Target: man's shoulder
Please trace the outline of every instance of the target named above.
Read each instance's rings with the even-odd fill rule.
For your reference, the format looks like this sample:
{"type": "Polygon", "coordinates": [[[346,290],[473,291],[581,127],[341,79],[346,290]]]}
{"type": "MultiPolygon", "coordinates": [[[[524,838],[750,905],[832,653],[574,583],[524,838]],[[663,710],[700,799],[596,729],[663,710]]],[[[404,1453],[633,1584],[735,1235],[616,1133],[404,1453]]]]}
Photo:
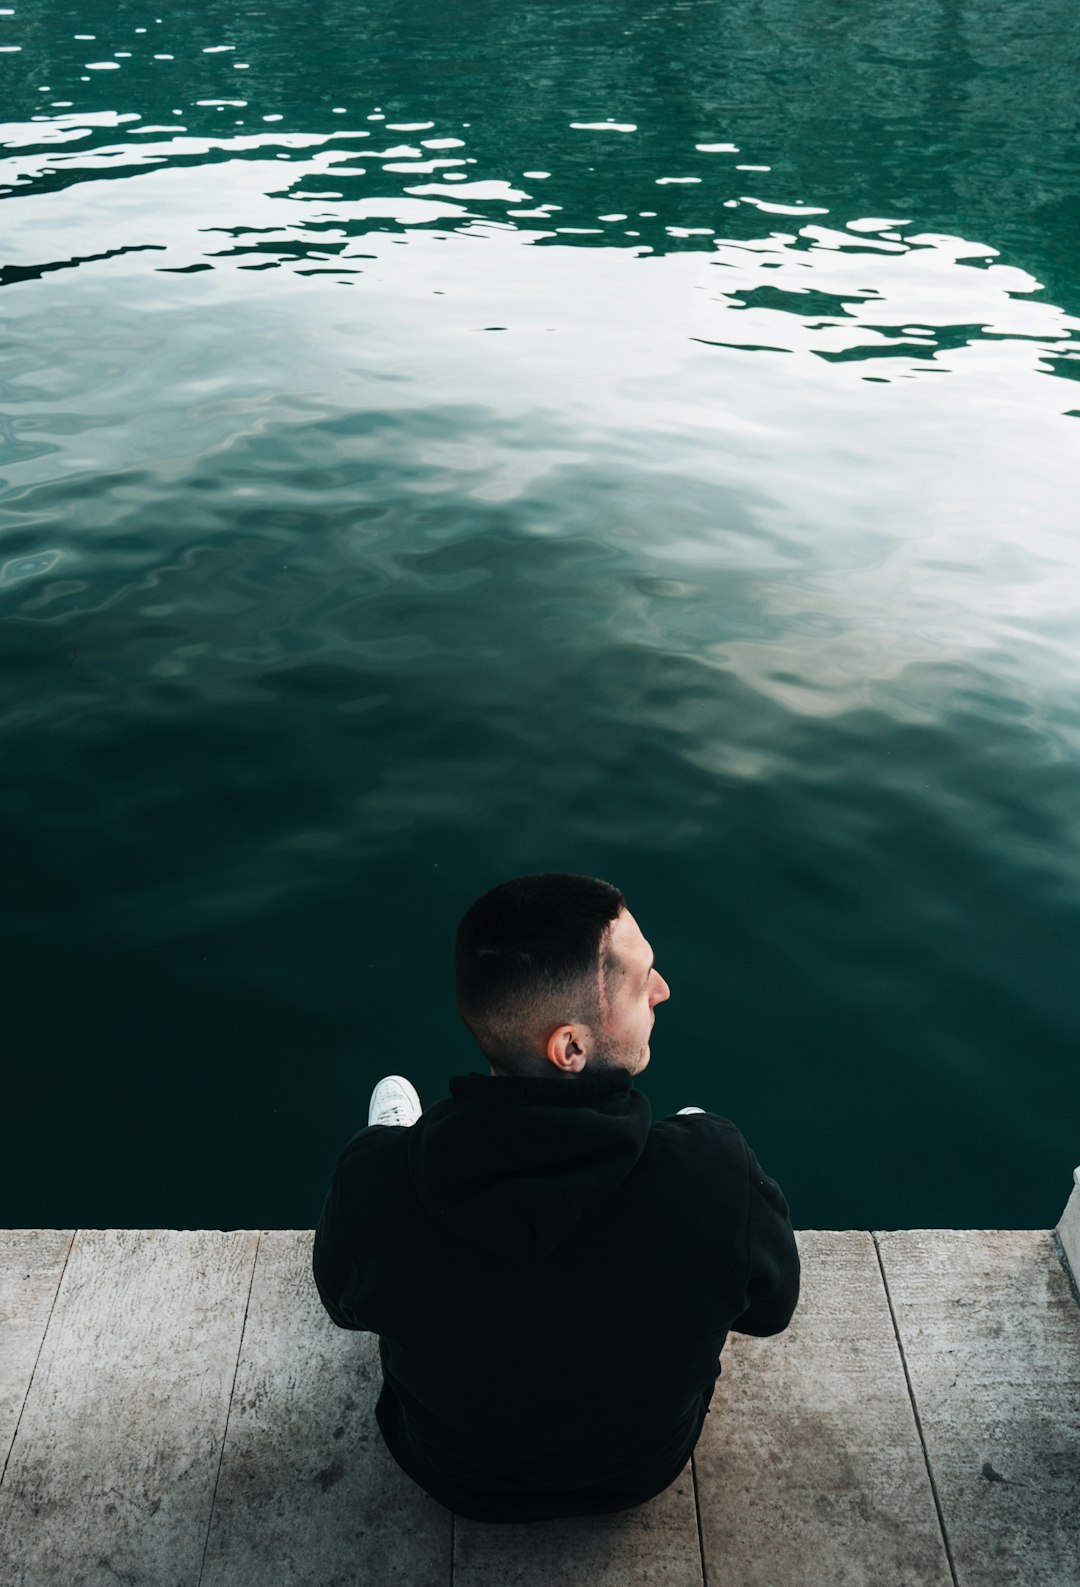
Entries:
{"type": "Polygon", "coordinates": [[[738,1126],[726,1116],[705,1110],[693,1112],[671,1114],[655,1121],[652,1126],[653,1131],[675,1132],[680,1138],[708,1142],[719,1148],[742,1149],[746,1143],[738,1126]]]}
{"type": "Polygon", "coordinates": [[[654,1156],[668,1163],[684,1165],[687,1172],[696,1170],[745,1174],[748,1157],[747,1143],[737,1125],[725,1116],[708,1112],[669,1115],[655,1122],[650,1129],[650,1148],[654,1156]]]}

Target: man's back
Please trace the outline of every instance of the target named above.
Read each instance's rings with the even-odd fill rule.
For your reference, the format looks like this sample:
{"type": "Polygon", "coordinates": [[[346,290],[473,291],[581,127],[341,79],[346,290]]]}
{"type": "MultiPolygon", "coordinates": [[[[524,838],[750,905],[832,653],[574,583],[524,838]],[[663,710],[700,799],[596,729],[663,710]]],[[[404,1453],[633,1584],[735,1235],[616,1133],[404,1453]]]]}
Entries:
{"type": "Polygon", "coordinates": [[[374,1127],[353,1138],[339,1160],[316,1236],[314,1270],[322,1300],[337,1324],[379,1333],[385,1382],[377,1414],[388,1448],[413,1479],[459,1515],[512,1520],[625,1508],[647,1500],[675,1479],[698,1439],[729,1328],[765,1336],[786,1327],[798,1296],[799,1262],[783,1195],[761,1171],[736,1126],[712,1114],[677,1115],[652,1126],[649,1104],[623,1069],[569,1078],[467,1074],[451,1081],[451,1097],[430,1108],[410,1129],[374,1127]]]}

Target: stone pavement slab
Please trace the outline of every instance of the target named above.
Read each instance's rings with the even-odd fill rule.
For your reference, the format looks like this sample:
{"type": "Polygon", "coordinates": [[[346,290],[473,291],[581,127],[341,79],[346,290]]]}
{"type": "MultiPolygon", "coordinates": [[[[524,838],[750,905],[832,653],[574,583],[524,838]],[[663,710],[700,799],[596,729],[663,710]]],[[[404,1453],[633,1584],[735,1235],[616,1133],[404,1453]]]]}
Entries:
{"type": "Polygon", "coordinates": [[[322,1308],[311,1274],[312,1231],[267,1231],[260,1239],[201,1587],[335,1587],[358,1583],[379,1587],[450,1587],[451,1516],[404,1475],[384,1447],[373,1413],[381,1379],[376,1336],[337,1329],[322,1308]]]}
{"type": "Polygon", "coordinates": [[[1080,1582],[1080,1312],[1048,1232],[1039,1231],[936,1231],[885,1232],[878,1237],[884,1270],[942,1511],[959,1587],[1077,1587],[1080,1582]]]}
{"type": "Polygon", "coordinates": [[[73,1230],[22,1231],[0,1231],[0,1474],[6,1464],[69,1251],[73,1230]]]}
{"type": "Polygon", "coordinates": [[[760,1340],[732,1334],[722,1356],[723,1369],[695,1456],[707,1578],[717,1587],[951,1587],[951,1574],[872,1236],[864,1232],[810,1232],[797,1235],[803,1266],[802,1297],[787,1333],[760,1340]]]}
{"type": "Polygon", "coordinates": [[[139,1587],[197,1587],[257,1242],[255,1232],[79,1231],[74,1239],[0,1490],[0,1535],[4,1540],[4,1587],[98,1587],[119,1582],[139,1587]]]}

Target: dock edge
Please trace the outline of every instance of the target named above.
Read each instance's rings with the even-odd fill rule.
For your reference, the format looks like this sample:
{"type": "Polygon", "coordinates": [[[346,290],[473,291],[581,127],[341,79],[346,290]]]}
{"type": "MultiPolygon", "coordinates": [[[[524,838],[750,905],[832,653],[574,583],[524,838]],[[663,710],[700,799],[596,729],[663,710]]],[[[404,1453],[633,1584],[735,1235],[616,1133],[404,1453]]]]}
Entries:
{"type": "Polygon", "coordinates": [[[1069,1199],[1055,1230],[1075,1288],[1080,1289],[1080,1165],[1074,1171],[1074,1184],[1069,1199]]]}

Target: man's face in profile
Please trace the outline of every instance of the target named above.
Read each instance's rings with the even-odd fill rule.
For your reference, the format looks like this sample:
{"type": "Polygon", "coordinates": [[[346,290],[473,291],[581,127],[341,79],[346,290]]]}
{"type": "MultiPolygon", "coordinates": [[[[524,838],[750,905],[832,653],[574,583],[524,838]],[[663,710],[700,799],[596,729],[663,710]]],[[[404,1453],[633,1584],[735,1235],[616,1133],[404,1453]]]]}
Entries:
{"type": "Polygon", "coordinates": [[[586,1072],[622,1068],[635,1075],[645,1070],[650,1058],[650,1035],[655,1018],[654,1007],[670,997],[670,988],[655,967],[653,952],[631,913],[624,908],[611,924],[606,943],[617,964],[615,971],[601,969],[600,987],[603,1022],[595,1047],[585,1066],[586,1072]]]}

